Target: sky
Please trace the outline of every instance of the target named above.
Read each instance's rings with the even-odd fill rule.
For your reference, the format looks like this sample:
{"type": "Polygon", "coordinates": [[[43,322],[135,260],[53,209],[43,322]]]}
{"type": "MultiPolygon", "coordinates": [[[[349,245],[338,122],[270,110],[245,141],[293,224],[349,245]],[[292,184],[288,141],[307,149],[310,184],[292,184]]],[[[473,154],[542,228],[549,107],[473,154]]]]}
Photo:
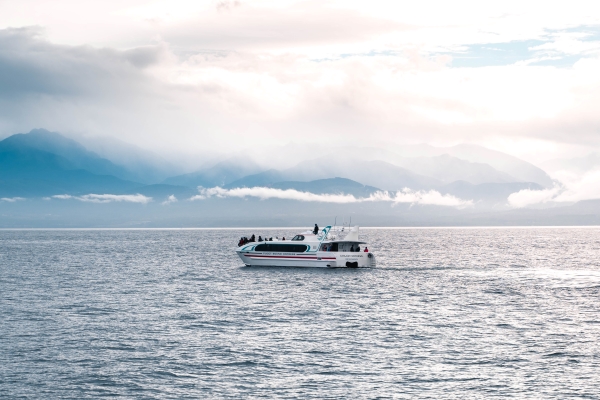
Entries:
{"type": "Polygon", "coordinates": [[[162,153],[202,154],[236,152],[295,143],[326,146],[356,144],[390,148],[405,144],[426,143],[443,146],[470,142],[509,153],[539,165],[554,159],[583,156],[600,148],[600,1],[417,1],[169,0],[148,1],[0,0],[0,137],[41,127],[76,137],[110,136],[162,153]]]}

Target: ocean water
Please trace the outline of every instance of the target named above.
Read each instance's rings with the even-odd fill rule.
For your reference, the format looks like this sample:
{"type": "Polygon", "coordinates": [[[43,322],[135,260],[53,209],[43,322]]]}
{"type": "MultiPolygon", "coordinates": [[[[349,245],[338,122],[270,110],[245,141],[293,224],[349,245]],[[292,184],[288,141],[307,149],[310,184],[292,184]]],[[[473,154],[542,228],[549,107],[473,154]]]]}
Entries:
{"type": "Polygon", "coordinates": [[[297,269],[244,267],[233,251],[240,235],[292,235],[295,230],[138,230],[0,231],[0,398],[94,398],[109,397],[173,399],[188,398],[309,398],[327,399],[426,398],[600,398],[600,228],[508,228],[504,229],[388,229],[360,230],[379,261],[377,269],[297,269]]]}

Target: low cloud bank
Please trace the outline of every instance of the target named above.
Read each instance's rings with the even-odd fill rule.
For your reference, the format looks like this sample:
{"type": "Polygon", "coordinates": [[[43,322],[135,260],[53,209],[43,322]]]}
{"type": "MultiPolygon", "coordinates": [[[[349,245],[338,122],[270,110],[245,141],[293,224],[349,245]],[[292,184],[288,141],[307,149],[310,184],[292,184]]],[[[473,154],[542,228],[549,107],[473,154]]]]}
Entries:
{"type": "Polygon", "coordinates": [[[584,200],[600,199],[600,170],[593,170],[581,176],[567,175],[567,174],[560,176],[560,184],[556,184],[552,189],[536,190],[525,189],[511,194],[508,198],[509,205],[516,208],[526,207],[532,205],[550,202],[562,203],[567,202],[576,202],[584,200]]]}
{"type": "Polygon", "coordinates": [[[52,198],[65,200],[69,199],[73,199],[85,202],[99,203],[122,202],[128,202],[146,204],[152,201],[152,197],[148,197],[140,194],[130,195],[99,194],[89,194],[81,196],[74,196],[65,194],[63,195],[58,195],[52,196],[52,198]]]}
{"type": "Polygon", "coordinates": [[[13,202],[21,201],[25,200],[25,198],[19,197],[11,197],[13,198],[2,197],[4,198],[0,198],[0,201],[8,202],[15,203],[13,202]]]}
{"type": "Polygon", "coordinates": [[[200,194],[192,197],[190,200],[203,200],[212,197],[217,197],[221,198],[232,197],[240,198],[249,197],[255,197],[264,200],[272,198],[310,202],[320,202],[345,204],[352,203],[375,202],[406,203],[415,204],[432,205],[456,207],[467,207],[473,204],[472,200],[463,200],[451,195],[443,195],[435,190],[425,191],[416,191],[406,188],[399,192],[378,191],[365,198],[357,198],[352,195],[346,194],[316,194],[309,192],[304,192],[293,189],[286,189],[286,190],[262,187],[225,189],[220,187],[212,188],[199,188],[200,194]]]}
{"type": "Polygon", "coordinates": [[[163,205],[168,205],[172,203],[178,202],[178,200],[175,195],[170,195],[166,200],[161,203],[163,205]]]}
{"type": "Polygon", "coordinates": [[[551,189],[539,190],[524,189],[514,193],[510,194],[507,199],[510,206],[516,208],[521,208],[526,207],[531,205],[540,204],[546,203],[554,200],[560,191],[560,187],[555,187],[551,189]]]}

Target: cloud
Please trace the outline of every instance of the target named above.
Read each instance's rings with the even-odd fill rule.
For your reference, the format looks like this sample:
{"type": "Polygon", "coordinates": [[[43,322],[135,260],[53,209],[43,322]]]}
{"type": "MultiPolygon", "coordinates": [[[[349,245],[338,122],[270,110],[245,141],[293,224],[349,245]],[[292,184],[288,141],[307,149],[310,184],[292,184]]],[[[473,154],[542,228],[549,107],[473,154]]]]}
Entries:
{"type": "Polygon", "coordinates": [[[353,203],[358,201],[353,195],[339,194],[315,194],[308,192],[303,192],[292,189],[283,190],[264,187],[224,189],[220,187],[213,188],[200,188],[200,195],[194,196],[189,200],[201,200],[212,197],[218,197],[222,198],[229,197],[236,197],[240,198],[249,197],[256,197],[264,200],[273,198],[311,202],[344,203],[353,203]]]}
{"type": "Polygon", "coordinates": [[[178,202],[178,200],[174,195],[170,195],[166,200],[161,203],[163,205],[168,205],[172,203],[178,202]]]}
{"type": "Polygon", "coordinates": [[[0,136],[42,127],[70,134],[111,134],[159,151],[210,152],[251,151],[267,142],[278,146],[301,136],[303,143],[363,143],[367,132],[369,144],[394,144],[419,141],[446,144],[469,140],[486,145],[499,137],[540,138],[549,142],[599,146],[600,62],[598,37],[590,34],[600,23],[598,5],[581,0],[545,8],[541,2],[515,2],[489,3],[428,1],[408,3],[377,0],[367,2],[313,1],[158,0],[142,4],[132,0],[80,4],[66,0],[52,2],[27,0],[3,3],[0,26],[21,26],[17,28],[0,30],[0,136]],[[451,59],[474,45],[480,50],[499,44],[510,47],[515,41],[536,43],[525,47],[524,63],[478,68],[454,68],[451,59]],[[527,64],[534,55],[548,56],[570,56],[569,68],[527,64]]]}
{"type": "Polygon", "coordinates": [[[461,208],[473,205],[473,200],[463,200],[451,195],[443,195],[437,191],[433,190],[427,191],[412,191],[409,189],[404,189],[402,192],[396,192],[395,198],[393,196],[393,201],[397,203],[407,203],[446,206],[457,207],[461,208]]]}
{"type": "Polygon", "coordinates": [[[139,125],[132,120],[133,116],[150,110],[155,115],[164,115],[167,92],[160,89],[160,84],[152,75],[150,71],[169,57],[168,52],[163,44],[146,45],[122,50],[111,48],[96,48],[88,45],[74,46],[57,45],[46,40],[39,28],[26,27],[22,28],[0,29],[0,137],[20,132],[26,132],[35,127],[43,127],[66,133],[81,133],[102,135],[103,130],[111,130],[117,135],[130,136],[125,133],[139,125]]]}
{"type": "Polygon", "coordinates": [[[594,199],[600,199],[600,168],[587,172],[582,175],[576,175],[569,173],[557,174],[561,184],[556,184],[553,188],[544,190],[534,190],[526,189],[509,195],[508,200],[509,205],[516,208],[526,207],[532,205],[552,202],[559,203],[569,203],[594,199]]]}
{"type": "Polygon", "coordinates": [[[377,202],[404,203],[430,205],[448,206],[460,208],[470,206],[474,203],[470,200],[463,200],[451,195],[443,195],[434,190],[426,191],[414,191],[407,188],[397,192],[380,191],[376,192],[365,198],[358,198],[349,194],[317,194],[290,189],[285,190],[263,187],[225,189],[220,187],[212,188],[199,188],[200,194],[192,197],[190,200],[203,200],[212,197],[224,198],[231,197],[241,198],[250,197],[254,197],[264,200],[273,198],[278,199],[292,200],[308,202],[317,202],[347,204],[352,203],[377,202]]]}
{"type": "Polygon", "coordinates": [[[74,196],[65,194],[63,195],[58,195],[52,196],[52,198],[65,200],[69,199],[73,199],[78,200],[84,202],[101,203],[120,202],[128,202],[135,203],[146,204],[152,201],[152,197],[147,197],[141,194],[129,195],[100,194],[90,194],[79,196],[74,196]]]}
{"type": "Polygon", "coordinates": [[[111,97],[117,94],[126,95],[127,89],[139,91],[144,78],[140,71],[159,62],[165,55],[165,47],[160,45],[145,46],[124,50],[108,48],[96,48],[89,46],[64,46],[53,44],[45,40],[39,27],[16,28],[0,29],[0,97],[7,97],[13,99],[29,95],[41,95],[63,97],[77,97],[82,99],[88,97],[101,98],[107,96],[111,97]],[[120,90],[116,85],[124,85],[120,90]]]}
{"type": "Polygon", "coordinates": [[[567,179],[566,177],[562,177],[566,189],[559,194],[554,200],[558,202],[572,202],[593,199],[600,199],[600,169],[594,169],[596,170],[589,171],[580,176],[571,177],[571,179],[567,179]]]}
{"type": "Polygon", "coordinates": [[[25,198],[19,197],[14,197],[10,198],[2,197],[4,198],[0,198],[0,201],[9,202],[14,203],[12,202],[23,201],[25,200],[25,198]]]}
{"type": "Polygon", "coordinates": [[[560,191],[560,187],[555,187],[551,189],[539,190],[526,189],[510,194],[507,199],[510,206],[517,208],[521,208],[526,207],[532,205],[546,203],[554,200],[554,199],[560,191]]]}

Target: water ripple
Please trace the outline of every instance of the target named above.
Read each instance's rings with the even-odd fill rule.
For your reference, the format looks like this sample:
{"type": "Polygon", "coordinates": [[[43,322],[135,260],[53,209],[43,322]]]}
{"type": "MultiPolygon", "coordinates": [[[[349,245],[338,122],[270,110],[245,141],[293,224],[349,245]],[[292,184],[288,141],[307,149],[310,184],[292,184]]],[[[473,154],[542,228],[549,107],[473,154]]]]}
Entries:
{"type": "MultiPolygon", "coordinates": [[[[600,229],[531,229],[452,229],[362,230],[378,260],[377,269],[323,270],[243,267],[233,251],[237,238],[248,235],[248,231],[223,230],[141,231],[0,231],[0,398],[88,398],[109,397],[148,398],[466,398],[512,397],[535,398],[597,398],[600,388],[597,377],[600,363],[600,229]]],[[[292,236],[293,230],[256,230],[262,236],[292,236]]]]}

